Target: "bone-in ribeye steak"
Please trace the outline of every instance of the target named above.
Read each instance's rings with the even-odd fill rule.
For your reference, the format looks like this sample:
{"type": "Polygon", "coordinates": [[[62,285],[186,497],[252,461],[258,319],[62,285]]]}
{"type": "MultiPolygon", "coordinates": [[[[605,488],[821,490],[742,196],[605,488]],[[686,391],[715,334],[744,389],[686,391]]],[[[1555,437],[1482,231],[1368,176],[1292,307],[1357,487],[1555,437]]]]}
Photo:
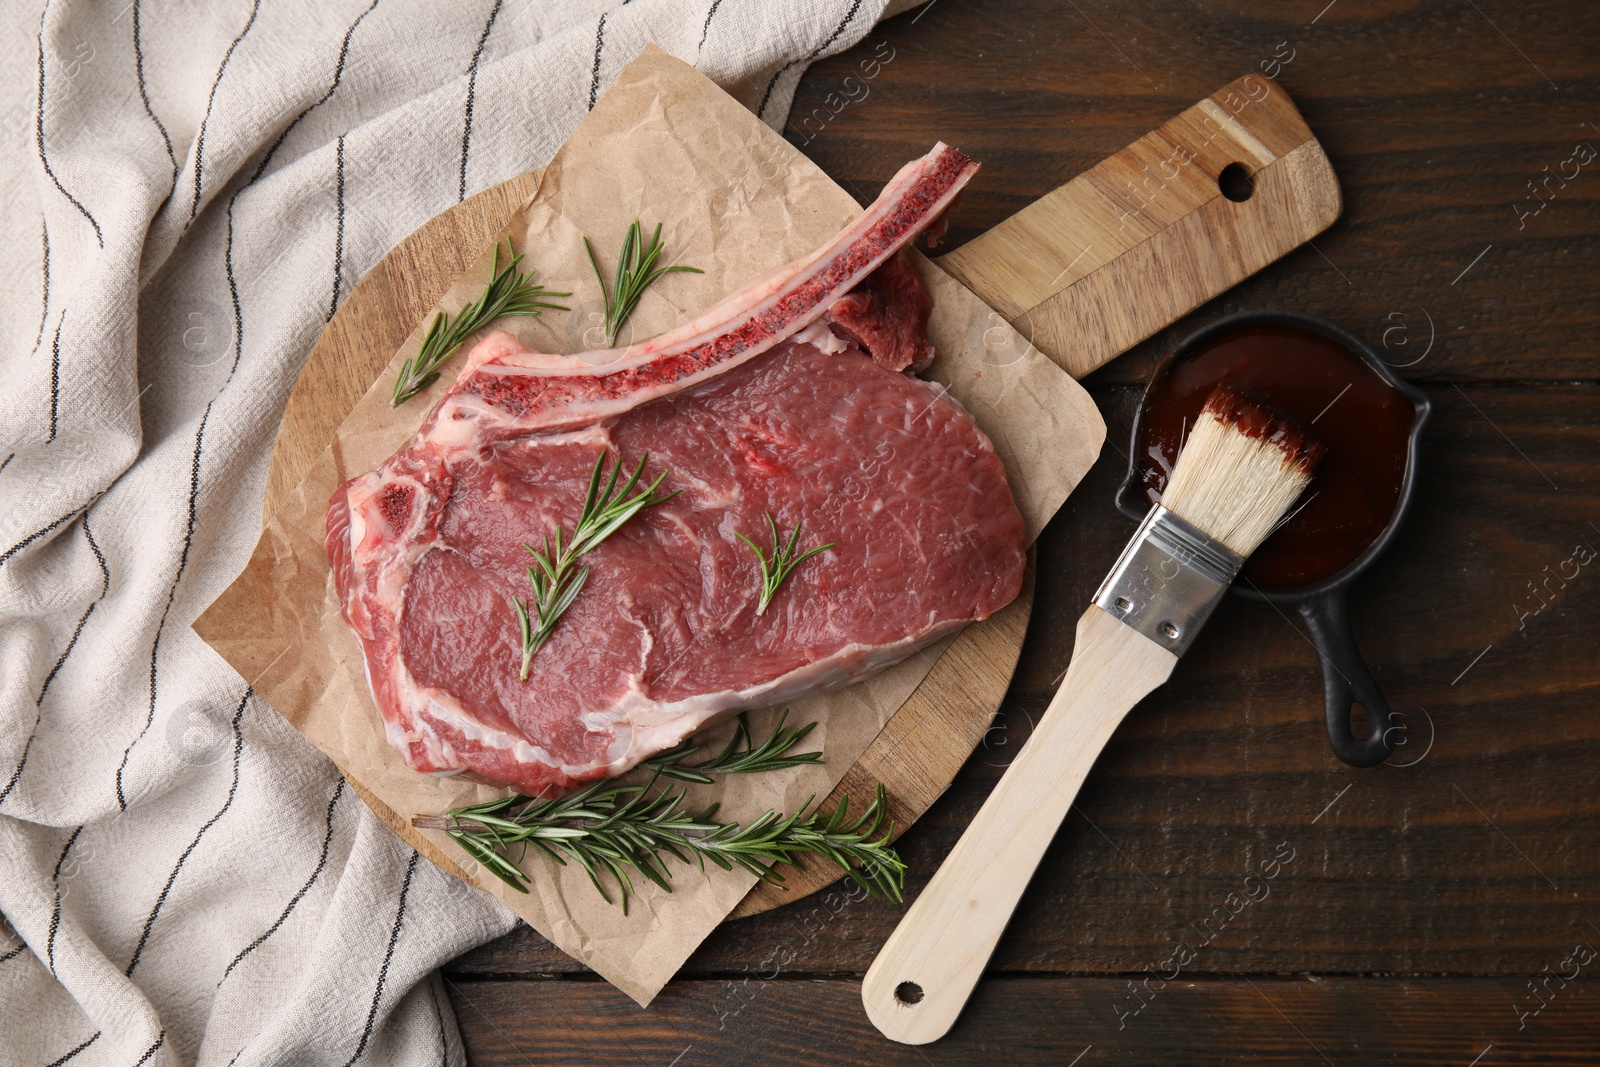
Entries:
{"type": "Polygon", "coordinates": [[[327,545],[345,618],[358,637],[388,739],[419,772],[462,773],[533,795],[555,796],[587,780],[620,773],[735,709],[770,704],[867,676],[969,621],[986,618],[1018,594],[1024,562],[1024,529],[999,460],[986,436],[942,389],[905,371],[931,358],[924,330],[931,301],[900,249],[942,212],[977,167],[943,144],[902,170],[868,210],[827,247],[730,296],[686,326],[619,352],[560,357],[531,351],[501,331],[474,347],[459,378],[400,452],[337,490],[326,513],[327,545]],[[592,568],[586,584],[520,681],[520,639],[511,601],[528,596],[527,549],[561,526],[570,535],[596,460],[603,451],[629,471],[648,453],[647,482],[663,469],[676,498],[645,510],[581,560],[592,568]],[[804,522],[803,546],[837,543],[795,570],[758,618],[758,562],[735,531],[766,541],[769,512],[785,532],[804,522]]]}

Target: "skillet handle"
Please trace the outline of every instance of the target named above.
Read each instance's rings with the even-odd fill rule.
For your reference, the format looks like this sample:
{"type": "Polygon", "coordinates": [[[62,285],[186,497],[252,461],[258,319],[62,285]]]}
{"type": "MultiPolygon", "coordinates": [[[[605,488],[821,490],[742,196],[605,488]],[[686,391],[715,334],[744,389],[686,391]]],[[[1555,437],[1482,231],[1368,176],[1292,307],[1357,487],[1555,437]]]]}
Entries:
{"type": "Polygon", "coordinates": [[[1345,763],[1359,767],[1370,767],[1385,761],[1394,751],[1391,709],[1362,657],[1354,636],[1345,589],[1340,586],[1301,601],[1297,606],[1306,623],[1321,660],[1324,680],[1325,712],[1329,740],[1336,755],[1345,763]],[[1356,740],[1351,731],[1351,706],[1358,703],[1365,709],[1372,731],[1366,739],[1356,740]]]}

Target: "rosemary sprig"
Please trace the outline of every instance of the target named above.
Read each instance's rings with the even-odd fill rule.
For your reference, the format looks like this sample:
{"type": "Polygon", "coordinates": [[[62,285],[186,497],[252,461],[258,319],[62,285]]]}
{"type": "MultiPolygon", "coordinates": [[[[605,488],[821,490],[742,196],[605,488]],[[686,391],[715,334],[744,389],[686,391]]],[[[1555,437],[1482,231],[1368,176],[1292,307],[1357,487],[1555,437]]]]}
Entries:
{"type": "Polygon", "coordinates": [[[716,821],[715,803],[693,814],[685,806],[685,788],[654,789],[659,773],[642,786],[599,782],[563,799],[537,800],[520,795],[451,810],[443,817],[414,816],[413,826],[441,829],[497,877],[519,891],[527,892],[528,877],[503,853],[512,847],[532,845],[563,866],[570,860],[580,864],[606,903],[616,903],[605,881],[614,882],[625,914],[634,888],[630,870],[671,893],[666,854],[686,863],[693,857],[703,871],[707,858],[723,870],[740,868],[770,883],[782,885],[783,879],[770,865],[799,865],[799,856],[815,855],[831,861],[868,892],[898,902],[902,900],[905,866],[889,842],[894,828],[887,816],[887,793],[880,783],[868,808],[852,819],[845,796],[831,813],[816,810],[785,816],[770,810],[746,826],[716,821]]]}
{"type": "Polygon", "coordinates": [[[646,761],[643,766],[666,778],[703,784],[712,783],[711,773],[732,774],[755,773],[778,770],[805,764],[821,765],[821,752],[810,752],[792,755],[785,755],[814,729],[816,723],[785,730],[787,711],[781,714],[769,738],[759,746],[753,744],[746,715],[740,712],[734,735],[720,753],[700,763],[687,765],[684,761],[699,750],[695,745],[685,744],[646,761]]]}
{"type": "Polygon", "coordinates": [[[675,272],[704,273],[698,268],[680,265],[658,268],[654,267],[664,249],[659,239],[662,226],[659,222],[648,244],[643,240],[641,223],[636,219],[628,229],[618,261],[613,286],[608,290],[590,241],[585,236],[584,243],[605,302],[605,326],[608,344],[613,346],[622,325],[636,307],[644,290],[664,274],[675,272]]]}
{"type": "Polygon", "coordinates": [[[804,522],[797,524],[787,542],[783,542],[776,522],[769,511],[766,516],[772,539],[772,546],[770,558],[750,537],[736,530],[735,535],[745,542],[757,556],[760,572],[761,588],[756,615],[762,616],[782,584],[799,565],[814,556],[835,546],[834,541],[811,549],[798,556],[794,555],[804,522]]]}
{"type": "Polygon", "coordinates": [[[524,547],[535,559],[526,571],[533,593],[528,602],[512,597],[520,634],[522,651],[520,680],[527,681],[532,660],[549,638],[560,618],[575,600],[588,578],[589,566],[576,567],[577,559],[603,542],[640,511],[675,497],[677,492],[657,494],[668,472],[663,471],[649,486],[635,493],[649,455],[642,456],[634,473],[617,493],[620,460],[614,465],[602,491],[600,486],[605,474],[606,453],[602,452],[596,461],[585,498],[571,538],[563,542],[563,529],[558,525],[553,537],[546,534],[543,553],[524,543],[524,547]]]}
{"type": "Polygon", "coordinates": [[[531,280],[535,271],[521,272],[517,269],[524,255],[513,254],[509,240],[506,248],[510,260],[502,270],[499,264],[500,247],[495,246],[490,283],[477,301],[461,310],[454,319],[442,312],[435,316],[420,351],[405,363],[395,384],[390,403],[396,407],[408,401],[437,380],[440,368],[452,353],[473,333],[497,318],[511,316],[538,316],[542,309],[571,310],[564,306],[546,302],[541,298],[572,294],[551,292],[531,280]]]}

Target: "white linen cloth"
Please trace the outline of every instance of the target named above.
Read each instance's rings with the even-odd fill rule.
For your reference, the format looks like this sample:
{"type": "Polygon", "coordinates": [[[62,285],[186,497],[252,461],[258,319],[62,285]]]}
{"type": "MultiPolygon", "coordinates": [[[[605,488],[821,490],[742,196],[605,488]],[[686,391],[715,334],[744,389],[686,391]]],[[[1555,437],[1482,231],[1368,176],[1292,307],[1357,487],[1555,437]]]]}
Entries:
{"type": "Polygon", "coordinates": [[[462,1063],[461,1045],[437,966],[512,927],[511,913],[419,858],[374,818],[327,761],[252,693],[188,626],[241,569],[258,537],[267,461],[286,397],[317,334],[353,284],[408,232],[469,194],[545,163],[619,70],[650,40],[697,66],[777,127],[808,61],[856,44],[883,14],[884,0],[470,0],[218,0],[212,2],[54,0],[0,5],[0,174],[7,218],[0,248],[0,866],[0,1063],[56,1065],[462,1063]]]}

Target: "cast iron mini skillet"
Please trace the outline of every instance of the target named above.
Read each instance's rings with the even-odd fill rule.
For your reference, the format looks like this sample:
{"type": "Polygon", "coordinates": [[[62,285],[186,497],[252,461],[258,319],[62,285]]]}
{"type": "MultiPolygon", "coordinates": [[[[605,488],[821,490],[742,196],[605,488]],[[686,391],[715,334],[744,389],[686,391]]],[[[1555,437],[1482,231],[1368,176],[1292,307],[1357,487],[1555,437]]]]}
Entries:
{"type": "MultiPolygon", "coordinates": [[[[1390,707],[1367,667],[1355,641],[1348,608],[1347,589],[1385,550],[1403,521],[1415,489],[1418,440],[1432,408],[1429,398],[1397,377],[1388,364],[1365,342],[1332,322],[1305,313],[1276,309],[1232,313],[1189,335],[1157,369],[1141,403],[1133,431],[1130,470],[1115,498],[1120,511],[1139,522],[1149,511],[1146,423],[1151,417],[1152,402],[1175,367],[1192,356],[1215,350],[1230,339],[1299,331],[1330,341],[1359,359],[1411,406],[1410,428],[1394,440],[1405,453],[1397,494],[1387,522],[1351,560],[1329,575],[1293,587],[1260,588],[1244,574],[1234,583],[1234,591],[1247,598],[1295,607],[1305,621],[1311,640],[1321,657],[1324,679],[1326,724],[1331,744],[1338,758],[1353,766],[1374,766],[1391,756],[1395,745],[1390,707]],[[1372,731],[1358,740],[1351,731],[1351,708],[1357,703],[1365,710],[1372,731]]],[[[1248,383],[1230,383],[1249,393],[1248,383]]],[[[1348,419],[1356,413],[1347,408],[1340,414],[1348,419]]],[[[1306,427],[1315,437],[1317,426],[1306,427]]]]}

